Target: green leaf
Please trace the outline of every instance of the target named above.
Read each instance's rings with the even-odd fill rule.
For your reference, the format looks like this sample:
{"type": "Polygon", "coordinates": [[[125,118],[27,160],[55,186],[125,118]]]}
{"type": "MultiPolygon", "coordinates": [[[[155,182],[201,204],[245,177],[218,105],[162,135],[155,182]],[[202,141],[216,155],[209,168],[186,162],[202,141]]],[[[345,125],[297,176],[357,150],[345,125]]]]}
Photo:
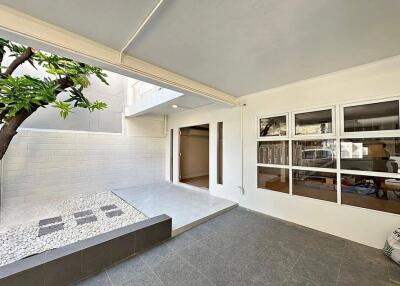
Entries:
{"type": "Polygon", "coordinates": [[[88,108],[90,112],[93,112],[95,110],[101,110],[107,108],[107,104],[103,102],[98,101],[94,101],[96,102],[91,103],[89,107],[88,108]]]}
{"type": "Polygon", "coordinates": [[[72,109],[71,105],[68,103],[60,101],[56,101],[53,107],[60,109],[60,116],[64,119],[71,113],[72,109]]]}
{"type": "MultiPolygon", "coordinates": [[[[92,103],[84,94],[84,89],[90,86],[90,79],[95,76],[103,83],[108,85],[107,79],[107,74],[100,68],[74,61],[70,59],[62,57],[45,52],[34,50],[34,53],[27,62],[31,65],[36,68],[40,67],[46,71],[48,75],[43,78],[39,78],[28,75],[16,76],[10,76],[7,78],[0,78],[0,110],[7,110],[6,119],[13,117],[21,110],[32,110],[32,108],[44,107],[51,105],[61,110],[60,114],[64,119],[72,112],[72,108],[86,108],[91,112],[95,110],[100,110],[106,108],[107,104],[102,102],[96,101],[92,103]],[[73,84],[62,88],[59,84],[59,79],[67,79],[73,84]],[[57,96],[62,92],[68,92],[68,98],[63,101],[57,100],[57,96]]],[[[0,38],[0,52],[4,51],[8,51],[7,55],[11,57],[17,57],[26,51],[28,47],[0,38]]],[[[2,69],[8,67],[1,67],[2,69]]]]}

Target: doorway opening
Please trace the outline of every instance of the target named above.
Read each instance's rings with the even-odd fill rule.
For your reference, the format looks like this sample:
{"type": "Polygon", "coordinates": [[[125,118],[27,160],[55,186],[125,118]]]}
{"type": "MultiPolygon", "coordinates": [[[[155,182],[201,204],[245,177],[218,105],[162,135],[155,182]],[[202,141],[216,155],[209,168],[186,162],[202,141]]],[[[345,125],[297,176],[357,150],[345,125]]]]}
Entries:
{"type": "Polygon", "coordinates": [[[205,124],[190,127],[180,128],[180,171],[179,175],[180,182],[207,189],[209,188],[209,124],[205,124]]]}

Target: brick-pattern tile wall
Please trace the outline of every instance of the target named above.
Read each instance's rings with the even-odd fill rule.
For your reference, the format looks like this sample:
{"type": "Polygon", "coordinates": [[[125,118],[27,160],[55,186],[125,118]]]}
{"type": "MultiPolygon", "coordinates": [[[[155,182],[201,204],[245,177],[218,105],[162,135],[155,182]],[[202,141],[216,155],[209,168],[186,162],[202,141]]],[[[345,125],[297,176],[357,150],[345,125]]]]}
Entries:
{"type": "Polygon", "coordinates": [[[165,137],[143,137],[123,136],[119,134],[111,134],[75,132],[61,132],[22,130],[13,140],[3,162],[3,177],[2,206],[7,207],[42,201],[81,193],[102,191],[150,183],[164,180],[165,170],[165,137]]]}

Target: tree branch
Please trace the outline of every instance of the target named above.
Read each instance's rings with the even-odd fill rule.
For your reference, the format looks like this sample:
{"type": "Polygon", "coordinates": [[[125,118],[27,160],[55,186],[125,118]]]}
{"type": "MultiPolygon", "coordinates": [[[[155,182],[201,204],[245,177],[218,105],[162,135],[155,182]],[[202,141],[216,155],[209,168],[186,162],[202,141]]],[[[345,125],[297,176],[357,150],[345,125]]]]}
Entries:
{"type": "MultiPolygon", "coordinates": [[[[5,52],[5,50],[4,45],[0,45],[0,67],[3,60],[5,52]]],[[[1,73],[1,68],[0,71],[1,73]]]]}
{"type": "Polygon", "coordinates": [[[31,47],[27,47],[27,48],[21,55],[14,59],[14,61],[9,65],[4,74],[7,77],[11,75],[15,70],[15,69],[26,61],[30,59],[34,53],[31,47]]]}
{"type": "Polygon", "coordinates": [[[58,78],[57,82],[59,86],[59,88],[57,90],[57,94],[74,85],[73,81],[67,76],[64,77],[59,79],[58,78]]]}
{"type": "Polygon", "coordinates": [[[8,112],[8,111],[9,110],[5,109],[1,111],[0,114],[0,124],[4,122],[3,121],[8,112]]]}
{"type": "Polygon", "coordinates": [[[2,74],[2,69],[1,67],[2,63],[5,53],[5,45],[3,44],[1,45],[0,46],[0,77],[2,78],[6,77],[2,74]]]}
{"type": "Polygon", "coordinates": [[[35,107],[28,111],[25,109],[21,109],[16,115],[6,122],[5,121],[0,130],[0,160],[2,159],[7,150],[10,143],[13,138],[17,133],[18,128],[25,120],[27,118],[34,112],[38,109],[35,107]]]}

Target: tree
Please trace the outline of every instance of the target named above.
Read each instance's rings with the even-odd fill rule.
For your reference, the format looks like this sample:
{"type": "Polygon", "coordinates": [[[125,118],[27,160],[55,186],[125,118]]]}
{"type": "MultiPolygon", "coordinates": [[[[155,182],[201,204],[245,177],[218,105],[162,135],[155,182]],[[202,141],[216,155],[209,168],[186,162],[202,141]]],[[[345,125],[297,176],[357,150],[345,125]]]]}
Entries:
{"type": "Polygon", "coordinates": [[[103,83],[108,85],[105,74],[102,69],[52,54],[36,50],[32,47],[28,47],[0,38],[0,124],[2,124],[0,131],[0,160],[3,158],[13,137],[17,134],[18,127],[30,116],[40,108],[45,108],[50,105],[56,108],[60,109],[60,116],[65,119],[71,112],[73,108],[86,108],[91,112],[95,110],[100,110],[107,107],[106,103],[98,101],[90,102],[83,93],[83,90],[90,85],[90,77],[94,76],[100,79],[103,83]],[[45,70],[47,74],[43,78],[39,78],[28,75],[16,76],[12,76],[16,69],[22,65],[29,63],[36,69],[40,68],[45,70]],[[8,66],[2,66],[4,57],[10,58],[10,62],[8,66]],[[67,95],[67,99],[61,100],[57,97],[64,91],[67,95]]]}
{"type": "MultiPolygon", "coordinates": [[[[279,122],[276,120],[272,118],[271,119],[267,119],[267,122],[263,124],[265,124],[265,126],[261,129],[260,134],[260,136],[263,137],[268,135],[268,132],[271,127],[279,127],[279,122]]],[[[266,120],[265,118],[264,120],[266,120]]]]}

